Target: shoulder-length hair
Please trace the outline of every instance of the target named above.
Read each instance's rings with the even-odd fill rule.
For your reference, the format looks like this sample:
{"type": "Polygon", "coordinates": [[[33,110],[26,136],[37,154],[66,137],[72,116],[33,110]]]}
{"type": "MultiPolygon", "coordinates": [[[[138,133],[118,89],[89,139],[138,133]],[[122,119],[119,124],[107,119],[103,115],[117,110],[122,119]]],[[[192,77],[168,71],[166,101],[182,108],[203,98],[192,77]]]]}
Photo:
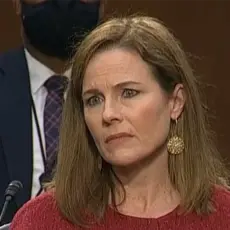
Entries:
{"type": "Polygon", "coordinates": [[[175,85],[179,83],[183,84],[186,95],[186,104],[176,127],[176,132],[184,139],[185,149],[182,155],[168,155],[169,161],[168,165],[171,182],[179,193],[181,197],[181,206],[185,212],[194,211],[199,214],[207,213],[213,210],[211,199],[213,185],[227,185],[226,172],[211,138],[206,111],[202,105],[200,93],[198,89],[198,81],[195,76],[186,56],[179,43],[168,29],[160,22],[154,18],[142,16],[132,16],[134,17],[115,18],[107,21],[99,26],[90,33],[77,48],[77,52],[73,59],[73,67],[71,80],[64,109],[57,166],[53,182],[57,203],[63,215],[71,222],[82,226],[87,222],[84,215],[86,211],[99,219],[102,218],[108,205],[110,193],[114,202],[115,183],[117,179],[113,172],[111,165],[103,161],[102,168],[98,167],[100,155],[87,129],[84,119],[82,96],[82,84],[86,68],[91,58],[98,52],[112,48],[121,48],[135,50],[151,68],[153,73],[160,85],[168,94],[172,93],[175,85]]]}

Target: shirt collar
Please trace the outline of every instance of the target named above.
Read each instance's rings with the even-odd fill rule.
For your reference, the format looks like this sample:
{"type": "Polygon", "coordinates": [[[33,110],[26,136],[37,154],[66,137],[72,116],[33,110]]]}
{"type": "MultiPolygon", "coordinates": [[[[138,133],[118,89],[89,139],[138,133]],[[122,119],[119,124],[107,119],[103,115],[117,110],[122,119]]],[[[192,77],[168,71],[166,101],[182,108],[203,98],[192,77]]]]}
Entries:
{"type": "MultiPolygon", "coordinates": [[[[51,76],[55,75],[56,73],[46,66],[33,57],[25,48],[25,54],[27,62],[28,68],[29,73],[30,77],[31,90],[33,94],[37,92],[51,76]]],[[[71,68],[70,68],[62,74],[68,78],[70,78],[71,72],[71,68]]]]}

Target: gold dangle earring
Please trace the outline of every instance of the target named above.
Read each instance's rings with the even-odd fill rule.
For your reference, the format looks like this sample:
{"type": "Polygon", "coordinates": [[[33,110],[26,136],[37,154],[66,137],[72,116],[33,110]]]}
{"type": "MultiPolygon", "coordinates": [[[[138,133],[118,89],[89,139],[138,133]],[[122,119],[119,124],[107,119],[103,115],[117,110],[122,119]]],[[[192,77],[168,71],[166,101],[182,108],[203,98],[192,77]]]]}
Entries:
{"type": "MultiPolygon", "coordinates": [[[[175,128],[173,134],[172,132],[172,136],[173,137],[169,138],[167,145],[168,152],[173,155],[177,155],[182,153],[184,150],[184,142],[182,138],[177,135],[176,136],[175,130],[175,128]]],[[[175,126],[177,126],[177,118],[175,121],[175,126]]]]}

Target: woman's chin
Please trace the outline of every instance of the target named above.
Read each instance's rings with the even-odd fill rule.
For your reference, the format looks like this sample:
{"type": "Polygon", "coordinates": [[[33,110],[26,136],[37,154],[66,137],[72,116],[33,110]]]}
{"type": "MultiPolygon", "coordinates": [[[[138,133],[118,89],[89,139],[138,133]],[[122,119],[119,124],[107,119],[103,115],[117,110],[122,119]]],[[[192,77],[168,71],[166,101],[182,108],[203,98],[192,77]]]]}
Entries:
{"type": "Polygon", "coordinates": [[[125,154],[126,155],[122,154],[118,154],[120,155],[115,155],[111,156],[111,155],[108,157],[104,157],[104,160],[110,164],[115,167],[126,167],[138,164],[142,159],[141,160],[140,155],[138,156],[136,156],[132,154],[131,155],[125,154]]]}

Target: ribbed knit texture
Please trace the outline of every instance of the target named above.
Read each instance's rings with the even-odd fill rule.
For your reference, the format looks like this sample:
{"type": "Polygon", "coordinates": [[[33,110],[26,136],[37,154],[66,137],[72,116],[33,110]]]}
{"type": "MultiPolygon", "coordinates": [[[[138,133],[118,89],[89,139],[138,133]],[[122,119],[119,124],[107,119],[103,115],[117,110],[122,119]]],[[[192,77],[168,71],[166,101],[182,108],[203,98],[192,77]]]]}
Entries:
{"type": "MultiPolygon", "coordinates": [[[[216,188],[212,198],[215,204],[216,212],[202,217],[192,213],[185,215],[181,215],[177,214],[176,210],[162,217],[156,219],[144,218],[140,218],[123,215],[116,212],[111,209],[106,213],[104,222],[100,225],[91,226],[90,230],[230,230],[230,192],[220,188],[216,188]]],[[[47,192],[30,201],[21,208],[16,215],[11,225],[11,230],[79,230],[83,228],[74,226],[62,217],[57,207],[53,194],[47,192]]]]}

